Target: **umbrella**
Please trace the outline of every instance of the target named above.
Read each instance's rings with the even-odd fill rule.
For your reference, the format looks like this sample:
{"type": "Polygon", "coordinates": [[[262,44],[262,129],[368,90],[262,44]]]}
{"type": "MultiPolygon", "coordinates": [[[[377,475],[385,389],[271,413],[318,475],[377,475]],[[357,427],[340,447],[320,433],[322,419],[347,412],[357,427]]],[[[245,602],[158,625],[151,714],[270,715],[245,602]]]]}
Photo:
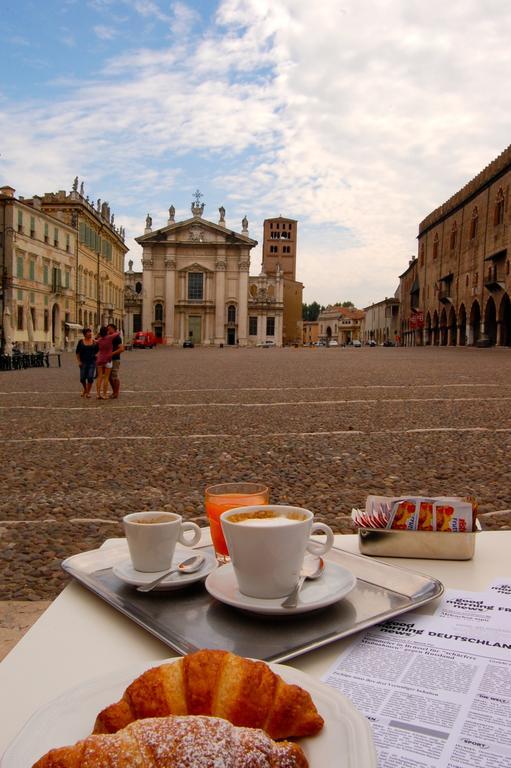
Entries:
{"type": "Polygon", "coordinates": [[[13,339],[11,317],[10,309],[6,306],[4,309],[3,318],[3,327],[4,349],[4,354],[8,355],[12,355],[12,345],[13,339]]]}
{"type": "Polygon", "coordinates": [[[27,319],[27,328],[29,347],[29,351],[33,353],[34,347],[34,329],[33,318],[31,308],[27,301],[26,305],[27,319]]]}

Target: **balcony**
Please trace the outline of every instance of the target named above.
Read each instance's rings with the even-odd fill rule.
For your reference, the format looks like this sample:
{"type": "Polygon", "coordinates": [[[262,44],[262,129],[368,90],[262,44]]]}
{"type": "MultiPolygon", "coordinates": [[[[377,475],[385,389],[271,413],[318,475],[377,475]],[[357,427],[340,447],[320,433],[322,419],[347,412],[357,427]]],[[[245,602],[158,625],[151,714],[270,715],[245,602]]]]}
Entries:
{"type": "Polygon", "coordinates": [[[438,298],[441,303],[446,304],[453,304],[451,295],[452,291],[450,286],[443,288],[439,290],[438,294],[438,298]]]}
{"type": "Polygon", "coordinates": [[[500,280],[498,275],[495,273],[491,276],[487,277],[484,283],[485,288],[491,292],[505,291],[505,284],[504,280],[500,280]]]}

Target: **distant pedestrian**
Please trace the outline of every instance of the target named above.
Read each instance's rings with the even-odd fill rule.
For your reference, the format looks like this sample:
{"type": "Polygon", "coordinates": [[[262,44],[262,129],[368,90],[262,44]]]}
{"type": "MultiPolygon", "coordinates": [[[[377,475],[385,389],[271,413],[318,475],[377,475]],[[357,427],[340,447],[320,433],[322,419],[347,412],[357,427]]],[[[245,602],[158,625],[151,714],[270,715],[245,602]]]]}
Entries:
{"type": "Polygon", "coordinates": [[[112,360],[113,344],[114,340],[118,334],[108,334],[107,326],[102,326],[96,339],[98,350],[96,358],[97,376],[96,385],[97,399],[107,399],[108,383],[110,378],[112,367],[112,360]]]}
{"type": "Polygon", "coordinates": [[[108,334],[114,336],[112,347],[112,368],[110,378],[110,385],[112,389],[111,399],[117,399],[120,391],[120,384],[119,371],[121,362],[120,355],[125,349],[121,335],[117,331],[117,326],[113,323],[109,323],[107,326],[108,334]]]}
{"type": "Polygon", "coordinates": [[[99,349],[92,336],[92,330],[89,328],[84,328],[82,331],[84,338],[79,340],[76,349],[76,356],[78,364],[80,368],[80,380],[82,387],[81,397],[90,398],[90,392],[94,380],[96,369],[96,355],[99,349]]]}

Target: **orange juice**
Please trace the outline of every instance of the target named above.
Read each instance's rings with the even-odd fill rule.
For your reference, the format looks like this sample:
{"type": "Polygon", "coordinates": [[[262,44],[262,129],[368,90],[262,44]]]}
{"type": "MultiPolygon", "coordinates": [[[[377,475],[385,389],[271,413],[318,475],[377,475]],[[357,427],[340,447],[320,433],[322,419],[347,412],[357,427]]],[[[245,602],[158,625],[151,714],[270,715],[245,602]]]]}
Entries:
{"type": "Polygon", "coordinates": [[[233,508],[258,505],[265,505],[269,503],[269,489],[261,483],[226,483],[207,488],[205,498],[205,509],[210,523],[211,537],[218,559],[224,562],[228,560],[228,552],[226,543],[221,529],[220,516],[223,512],[233,508]]]}

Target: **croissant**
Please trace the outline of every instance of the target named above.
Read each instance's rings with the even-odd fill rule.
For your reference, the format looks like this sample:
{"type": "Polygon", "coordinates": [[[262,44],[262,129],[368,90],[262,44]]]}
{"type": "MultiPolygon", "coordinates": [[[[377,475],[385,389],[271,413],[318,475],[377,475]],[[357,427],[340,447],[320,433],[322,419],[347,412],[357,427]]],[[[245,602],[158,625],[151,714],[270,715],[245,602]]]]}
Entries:
{"type": "Polygon", "coordinates": [[[275,742],[261,730],[236,727],[222,719],[202,716],[192,717],[171,716],[162,718],[151,718],[132,723],[115,734],[90,736],[72,746],[53,749],[35,763],[33,768],[215,768],[308,768],[308,762],[300,746],[290,742],[275,742]]]}
{"type": "Polygon", "coordinates": [[[319,733],[324,723],[308,693],[298,686],[287,684],[263,662],[249,660],[226,651],[216,650],[201,650],[171,663],[149,669],[128,687],[120,701],[109,706],[97,716],[93,733],[113,733],[138,719],[171,715],[209,715],[223,718],[235,725],[262,729],[273,739],[308,736],[319,733]]]}

